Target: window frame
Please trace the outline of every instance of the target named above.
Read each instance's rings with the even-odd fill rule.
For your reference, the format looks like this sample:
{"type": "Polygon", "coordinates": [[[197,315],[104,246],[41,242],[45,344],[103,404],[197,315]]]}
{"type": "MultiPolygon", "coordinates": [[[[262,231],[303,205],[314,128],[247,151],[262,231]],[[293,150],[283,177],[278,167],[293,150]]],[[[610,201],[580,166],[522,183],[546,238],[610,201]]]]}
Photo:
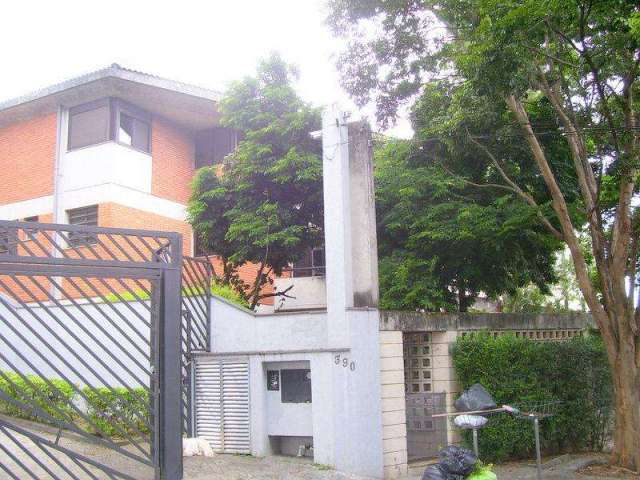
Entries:
{"type": "MultiPolygon", "coordinates": [[[[88,226],[99,226],[99,204],[93,204],[66,210],[67,222],[69,225],[88,226]],[[88,209],[95,209],[95,224],[91,223],[72,223],[72,214],[80,210],[86,210],[88,209]]],[[[67,232],[67,246],[70,248],[78,248],[89,247],[98,244],[97,234],[86,232],[67,232]]]]}
{"type": "Polygon", "coordinates": [[[67,151],[70,152],[106,143],[113,140],[113,113],[112,100],[109,98],[105,98],[75,106],[68,109],[67,124],[67,151]],[[72,127],[73,123],[71,118],[75,115],[98,109],[103,107],[107,107],[108,119],[107,138],[104,140],[99,142],[86,144],[87,145],[73,146],[71,145],[72,127]]]}
{"type": "Polygon", "coordinates": [[[152,154],[152,142],[153,116],[149,113],[125,101],[115,98],[107,97],[72,107],[68,109],[67,130],[67,152],[70,152],[99,145],[110,142],[150,155],[152,154]],[[103,107],[107,107],[108,113],[108,121],[107,138],[102,141],[79,146],[71,146],[72,124],[72,117],[75,115],[97,109],[103,107]],[[122,114],[123,114],[147,125],[147,141],[148,149],[142,149],[127,143],[120,140],[120,123],[122,114]]]}
{"type": "MultiPolygon", "coordinates": [[[[288,382],[287,376],[291,374],[290,372],[299,372],[306,377],[311,375],[311,368],[282,368],[280,371],[280,399],[282,404],[309,404],[313,403],[313,395],[311,378],[305,379],[305,382],[308,382],[309,389],[308,394],[308,400],[293,399],[285,399],[286,394],[290,393],[287,387],[288,382]]],[[[297,394],[301,396],[307,392],[302,392],[297,394]]]]}
{"type": "Polygon", "coordinates": [[[115,100],[113,103],[114,111],[112,115],[113,123],[112,129],[114,132],[114,141],[118,144],[146,154],[151,155],[152,145],[152,116],[148,113],[136,107],[121,100],[115,100]],[[148,150],[138,148],[133,145],[133,137],[131,145],[120,140],[120,124],[122,114],[144,123],[148,125],[147,134],[147,140],[148,150]]]}

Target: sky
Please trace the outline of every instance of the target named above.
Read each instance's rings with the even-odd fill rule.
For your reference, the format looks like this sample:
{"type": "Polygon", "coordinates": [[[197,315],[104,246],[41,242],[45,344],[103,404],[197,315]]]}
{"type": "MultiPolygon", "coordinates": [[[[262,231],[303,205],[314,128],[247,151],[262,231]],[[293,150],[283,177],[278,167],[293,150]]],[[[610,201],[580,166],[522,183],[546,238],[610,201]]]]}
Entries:
{"type": "MultiPolygon", "coordinates": [[[[341,87],[335,65],[335,56],[342,46],[341,40],[334,38],[324,22],[326,8],[324,0],[212,0],[206,1],[124,0],[19,0],[3,4],[3,26],[0,30],[0,44],[4,46],[2,54],[2,74],[0,78],[0,99],[5,100],[116,63],[124,67],[222,91],[229,82],[253,73],[259,60],[277,50],[287,62],[296,64],[300,71],[298,90],[303,98],[319,106],[337,102],[356,117],[366,116],[368,112],[359,112],[341,87]]],[[[405,137],[411,133],[405,122],[387,133],[405,137]]]]}

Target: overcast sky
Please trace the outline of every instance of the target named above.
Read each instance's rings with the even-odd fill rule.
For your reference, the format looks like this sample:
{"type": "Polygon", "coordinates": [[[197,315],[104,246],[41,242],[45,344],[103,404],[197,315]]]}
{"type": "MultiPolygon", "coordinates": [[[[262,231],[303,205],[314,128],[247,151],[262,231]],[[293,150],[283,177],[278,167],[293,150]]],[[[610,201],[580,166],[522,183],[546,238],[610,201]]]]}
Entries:
{"type": "MultiPolygon", "coordinates": [[[[297,64],[300,70],[299,91],[303,97],[317,105],[325,105],[337,101],[347,110],[356,110],[340,86],[333,56],[340,47],[340,41],[334,38],[324,23],[324,0],[184,0],[180,1],[150,0],[20,0],[7,2],[3,7],[3,24],[0,34],[2,49],[2,74],[0,78],[0,99],[8,99],[69,78],[116,63],[129,68],[211,88],[222,90],[228,82],[253,73],[258,60],[273,51],[279,51],[286,61],[297,64]]],[[[407,135],[405,126],[394,129],[395,134],[407,135]]]]}

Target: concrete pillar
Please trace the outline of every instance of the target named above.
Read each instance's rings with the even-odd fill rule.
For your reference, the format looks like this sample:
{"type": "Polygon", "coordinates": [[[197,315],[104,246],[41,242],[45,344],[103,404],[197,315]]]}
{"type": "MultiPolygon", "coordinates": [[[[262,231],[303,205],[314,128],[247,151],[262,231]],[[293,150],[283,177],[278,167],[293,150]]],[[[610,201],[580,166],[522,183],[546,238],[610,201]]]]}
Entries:
{"type": "Polygon", "coordinates": [[[329,339],[330,345],[347,345],[348,326],[344,324],[344,313],[346,309],[367,307],[378,308],[378,267],[371,131],[366,121],[346,122],[345,116],[336,106],[326,108],[323,114],[323,128],[322,133],[323,153],[324,210],[327,300],[329,339]]]}
{"type": "MultiPolygon", "coordinates": [[[[331,448],[332,453],[318,458],[330,460],[338,470],[374,478],[383,478],[382,394],[381,389],[377,262],[377,251],[371,146],[371,133],[365,122],[347,123],[345,115],[335,106],[324,110],[322,132],[327,312],[327,337],[330,348],[336,349],[328,371],[324,371],[319,394],[331,404],[323,425],[314,424],[314,436],[320,427],[331,430],[332,447],[319,441],[319,449],[331,448]]],[[[397,451],[388,451],[390,458],[397,451]]],[[[314,392],[314,409],[317,404],[314,392]]]]}

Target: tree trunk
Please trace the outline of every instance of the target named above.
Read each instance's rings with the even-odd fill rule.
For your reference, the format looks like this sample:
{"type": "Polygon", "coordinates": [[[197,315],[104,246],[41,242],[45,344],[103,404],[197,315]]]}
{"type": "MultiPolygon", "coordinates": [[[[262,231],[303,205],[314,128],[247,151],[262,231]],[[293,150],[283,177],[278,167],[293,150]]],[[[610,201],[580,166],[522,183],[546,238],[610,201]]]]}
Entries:
{"type": "Polygon", "coordinates": [[[636,364],[632,353],[621,349],[615,364],[615,368],[612,373],[615,397],[615,419],[616,425],[614,437],[614,447],[612,453],[612,463],[636,471],[640,470],[640,369],[636,364]]]}
{"type": "MultiPolygon", "coordinates": [[[[611,367],[611,373],[615,398],[615,419],[614,444],[612,452],[612,463],[634,471],[640,471],[640,355],[637,338],[632,332],[622,327],[616,342],[604,338],[611,367]]],[[[621,325],[630,325],[628,318],[621,320],[613,314],[607,321],[621,325]]],[[[596,318],[599,324],[602,319],[596,318]]]]}

